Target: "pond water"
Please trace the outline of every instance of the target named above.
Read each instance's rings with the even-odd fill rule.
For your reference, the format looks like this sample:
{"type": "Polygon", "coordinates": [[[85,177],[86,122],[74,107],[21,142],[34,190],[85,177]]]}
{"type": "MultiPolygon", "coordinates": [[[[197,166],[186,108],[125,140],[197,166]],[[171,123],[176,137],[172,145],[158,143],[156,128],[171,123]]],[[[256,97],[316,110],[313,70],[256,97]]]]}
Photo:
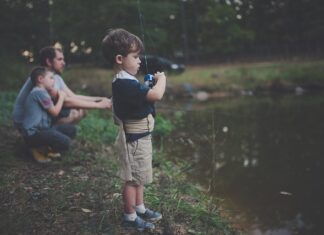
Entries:
{"type": "Polygon", "coordinates": [[[170,159],[189,162],[192,166],[187,173],[190,180],[204,188],[214,197],[223,199],[221,204],[222,211],[232,222],[235,226],[241,228],[244,234],[259,235],[322,234],[323,204],[323,185],[321,181],[324,175],[323,159],[324,155],[324,97],[320,95],[305,95],[299,96],[240,97],[223,100],[216,100],[207,103],[171,104],[159,107],[161,111],[168,112],[173,118],[177,119],[177,130],[172,134],[172,138],[167,139],[164,145],[170,159]],[[176,118],[182,113],[182,119],[176,118]]]}

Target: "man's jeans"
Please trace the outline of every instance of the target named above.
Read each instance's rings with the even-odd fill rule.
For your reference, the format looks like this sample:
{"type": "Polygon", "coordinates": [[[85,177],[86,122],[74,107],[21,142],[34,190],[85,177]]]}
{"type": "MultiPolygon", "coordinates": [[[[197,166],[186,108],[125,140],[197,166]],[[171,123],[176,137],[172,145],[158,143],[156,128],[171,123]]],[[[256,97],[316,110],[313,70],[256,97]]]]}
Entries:
{"type": "Polygon", "coordinates": [[[45,130],[41,130],[37,132],[33,135],[25,137],[26,144],[30,147],[39,147],[50,146],[53,151],[58,152],[64,151],[68,150],[72,139],[75,137],[76,133],[76,128],[74,125],[70,124],[57,124],[59,125],[55,125],[51,128],[45,130]]]}

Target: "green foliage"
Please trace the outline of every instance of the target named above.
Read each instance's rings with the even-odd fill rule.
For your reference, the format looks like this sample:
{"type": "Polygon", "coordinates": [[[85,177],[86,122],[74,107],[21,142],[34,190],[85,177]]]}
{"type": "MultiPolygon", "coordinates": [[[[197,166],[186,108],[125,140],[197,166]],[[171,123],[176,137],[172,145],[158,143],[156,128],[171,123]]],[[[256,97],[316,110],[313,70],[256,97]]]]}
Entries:
{"type": "Polygon", "coordinates": [[[205,51],[209,51],[222,52],[232,52],[239,48],[242,43],[245,43],[245,41],[253,39],[253,33],[250,31],[242,28],[236,18],[237,11],[231,6],[221,4],[214,2],[207,6],[205,14],[202,14],[199,20],[200,24],[204,27],[201,28],[201,43],[205,51]],[[240,42],[240,44],[236,42],[240,42]]]}
{"type": "Polygon", "coordinates": [[[94,111],[89,111],[87,117],[81,121],[80,125],[78,125],[78,135],[80,139],[94,144],[104,143],[106,144],[111,143],[114,141],[117,134],[117,128],[114,124],[112,118],[109,116],[103,116],[102,112],[104,112],[105,111],[92,110],[94,111]]]}
{"type": "Polygon", "coordinates": [[[0,74],[0,91],[9,90],[18,90],[20,87],[24,82],[28,76],[31,70],[31,66],[24,62],[11,57],[7,58],[3,57],[2,58],[0,54],[0,58],[2,69],[1,67],[0,74]]]}
{"type": "Polygon", "coordinates": [[[59,41],[63,46],[67,58],[79,63],[88,60],[102,63],[100,43],[107,29],[121,27],[134,33],[141,37],[145,36],[145,41],[147,52],[165,55],[169,57],[180,56],[192,58],[202,54],[199,60],[208,56],[230,55],[242,52],[252,55],[257,52],[259,57],[265,54],[283,54],[287,51],[291,53],[295,51],[318,55],[323,53],[323,32],[322,2],[306,0],[302,1],[282,0],[265,1],[258,0],[240,1],[228,0],[180,1],[168,0],[162,1],[140,0],[94,0],[90,1],[86,0],[16,1],[0,1],[0,13],[2,17],[0,24],[1,31],[4,36],[0,38],[0,43],[4,46],[0,54],[20,56],[23,50],[31,50],[37,58],[38,50],[47,44],[53,44],[59,41]],[[78,46],[77,51],[71,52],[72,47],[78,46]],[[140,17],[142,21],[142,28],[140,22],[140,17]],[[91,54],[87,49],[91,48],[91,54]]]}
{"type": "Polygon", "coordinates": [[[300,64],[297,66],[293,64],[290,66],[286,66],[286,68],[282,66],[280,66],[280,72],[282,73],[282,77],[287,80],[292,80],[301,83],[313,82],[315,83],[323,81],[324,75],[323,77],[324,72],[324,69],[323,62],[317,61],[319,62],[316,62],[300,64]]]}
{"type": "Polygon", "coordinates": [[[165,136],[169,134],[173,131],[174,127],[174,126],[171,122],[171,121],[167,119],[160,115],[157,115],[155,119],[155,128],[153,133],[155,136],[159,136],[161,137],[165,136]]]}
{"type": "Polygon", "coordinates": [[[0,92],[0,114],[1,112],[0,119],[0,125],[3,126],[8,126],[12,125],[12,114],[14,101],[17,94],[14,92],[0,92]]]}

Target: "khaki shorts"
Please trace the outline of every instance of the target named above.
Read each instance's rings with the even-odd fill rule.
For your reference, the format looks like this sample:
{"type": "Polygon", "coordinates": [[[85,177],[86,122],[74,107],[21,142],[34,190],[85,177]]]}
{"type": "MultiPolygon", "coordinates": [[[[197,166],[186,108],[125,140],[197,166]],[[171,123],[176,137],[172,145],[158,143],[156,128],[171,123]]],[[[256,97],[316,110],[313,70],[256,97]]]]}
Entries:
{"type": "Polygon", "coordinates": [[[152,147],[151,134],[135,141],[126,143],[126,153],[120,154],[119,158],[122,166],[119,172],[119,176],[126,181],[130,181],[138,185],[143,185],[151,183],[153,179],[152,172],[152,147]]]}

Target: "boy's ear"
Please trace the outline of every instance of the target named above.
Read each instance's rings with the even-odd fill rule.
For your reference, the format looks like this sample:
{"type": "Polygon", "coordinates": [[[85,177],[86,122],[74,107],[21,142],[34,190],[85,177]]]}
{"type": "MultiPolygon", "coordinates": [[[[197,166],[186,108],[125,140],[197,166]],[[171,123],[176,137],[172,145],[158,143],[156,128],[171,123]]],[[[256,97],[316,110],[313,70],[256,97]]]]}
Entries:
{"type": "Polygon", "coordinates": [[[121,55],[116,55],[115,60],[116,63],[118,64],[122,64],[122,60],[123,56],[121,55]]]}
{"type": "Polygon", "coordinates": [[[44,78],[44,76],[40,75],[39,75],[36,80],[38,82],[36,83],[41,83],[44,78]]]}

